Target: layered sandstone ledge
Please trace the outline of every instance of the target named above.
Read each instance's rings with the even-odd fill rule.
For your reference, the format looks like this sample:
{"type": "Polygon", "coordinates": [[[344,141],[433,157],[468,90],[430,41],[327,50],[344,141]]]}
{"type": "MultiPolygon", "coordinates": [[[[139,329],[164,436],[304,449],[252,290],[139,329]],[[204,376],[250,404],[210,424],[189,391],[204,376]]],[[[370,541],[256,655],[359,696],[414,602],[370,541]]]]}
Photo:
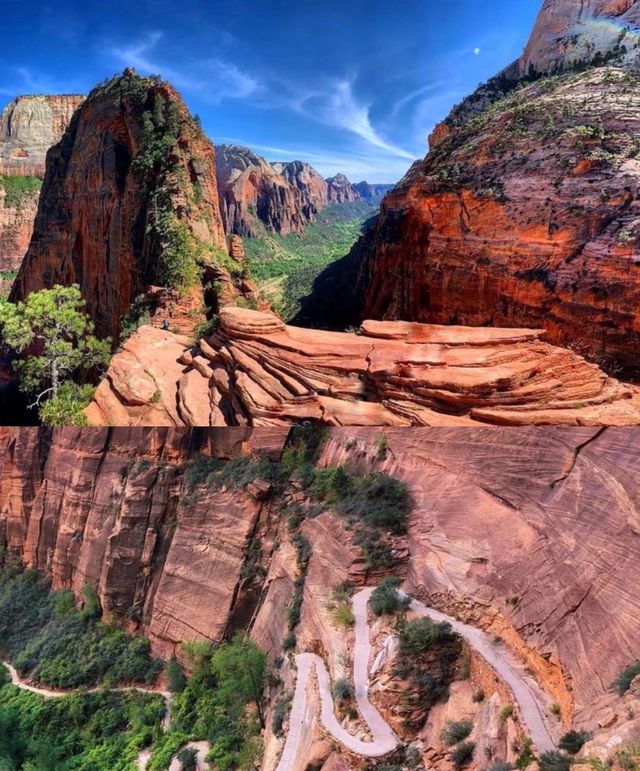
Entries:
{"type": "Polygon", "coordinates": [[[571,351],[541,341],[542,330],[451,327],[415,323],[364,321],[358,334],[311,330],[287,326],[272,314],[231,307],[222,308],[219,332],[195,346],[190,338],[145,326],[140,328],[114,358],[87,411],[89,422],[98,425],[272,425],[308,420],[334,425],[471,425],[482,423],[505,425],[640,425],[640,390],[615,380],[571,351]]]}

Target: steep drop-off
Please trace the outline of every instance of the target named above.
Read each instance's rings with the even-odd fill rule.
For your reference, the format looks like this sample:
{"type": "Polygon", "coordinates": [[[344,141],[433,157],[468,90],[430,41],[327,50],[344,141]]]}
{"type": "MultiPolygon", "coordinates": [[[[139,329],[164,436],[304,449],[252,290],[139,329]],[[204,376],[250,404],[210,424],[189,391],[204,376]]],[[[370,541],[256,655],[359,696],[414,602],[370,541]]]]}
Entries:
{"type": "MultiPolygon", "coordinates": [[[[182,99],[172,87],[156,79],[139,78],[131,70],[94,90],[77,112],[59,144],[50,150],[33,238],[12,291],[11,300],[20,300],[29,293],[56,284],[79,283],[98,333],[118,338],[121,320],[135,298],[154,284],[168,286],[182,282],[185,266],[197,261],[207,280],[229,281],[226,247],[217,194],[214,148],[191,118],[182,99]]],[[[204,305],[200,288],[199,306],[204,305]]]]}
{"type": "Polygon", "coordinates": [[[399,185],[384,199],[379,217],[354,250],[363,306],[361,318],[398,319],[450,324],[545,327],[551,342],[570,346],[609,371],[634,380],[640,376],[637,362],[640,349],[640,247],[639,166],[637,136],[640,126],[640,102],[637,85],[638,30],[620,31],[615,42],[598,58],[596,41],[591,48],[594,60],[577,65],[556,46],[557,22],[570,43],[579,20],[577,36],[594,42],[597,29],[608,28],[598,14],[626,10],[620,24],[637,21],[638,3],[565,3],[553,0],[546,2],[524,58],[470,97],[432,134],[430,154],[414,164],[399,185]],[[539,75],[565,65],[569,68],[545,77],[539,75]]]}
{"type": "Polygon", "coordinates": [[[247,492],[222,491],[203,497],[201,484],[184,475],[201,454],[227,458],[239,457],[254,451],[278,456],[287,435],[283,432],[254,432],[244,429],[221,433],[192,431],[108,429],[82,431],[76,430],[0,429],[2,456],[0,463],[0,543],[23,558],[26,565],[51,574],[54,587],[70,587],[79,595],[86,582],[95,587],[106,612],[128,619],[149,634],[158,653],[169,656],[176,645],[184,639],[220,640],[228,623],[246,554],[262,506],[247,492]]]}
{"type": "Polygon", "coordinates": [[[610,377],[569,350],[558,348],[541,341],[542,330],[450,327],[394,322],[363,322],[359,335],[304,329],[286,325],[274,315],[229,306],[220,310],[220,330],[194,347],[191,340],[146,326],[140,328],[115,356],[86,413],[91,423],[98,425],[267,425],[310,420],[336,425],[473,425],[479,422],[506,425],[638,425],[640,421],[640,391],[610,377]]]}
{"type": "MultiPolygon", "coordinates": [[[[349,580],[356,586],[376,586],[382,575],[365,560],[350,525],[327,502],[307,508],[312,490],[297,479],[286,490],[261,479],[232,486],[209,481],[210,455],[232,460],[249,454],[279,459],[287,436],[283,430],[58,430],[4,429],[0,431],[0,544],[79,595],[85,582],[95,587],[107,614],[149,634],[156,652],[169,656],[185,638],[216,641],[240,628],[249,629],[289,688],[295,680],[288,657],[281,661],[283,640],[292,618],[292,599],[298,596],[293,651],[320,655],[333,682],[351,673],[355,634],[336,615],[335,588],[349,580]]],[[[632,712],[635,691],[620,701],[609,685],[637,655],[639,613],[635,557],[640,546],[637,436],[621,429],[332,429],[323,436],[315,467],[344,466],[349,475],[381,470],[406,484],[411,498],[407,533],[395,538],[395,572],[405,577],[405,591],[431,607],[489,633],[484,645],[495,645],[497,657],[516,659],[523,678],[536,678],[544,707],[557,702],[561,714],[546,716],[555,734],[572,724],[595,733],[592,745],[602,753],[637,739],[639,728],[632,712]]],[[[477,746],[473,769],[486,767],[485,746],[496,760],[515,761],[523,731],[517,720],[497,717],[511,694],[497,671],[470,653],[467,675],[455,677],[449,696],[433,708],[425,725],[402,722],[409,694],[393,664],[399,661],[392,620],[368,616],[373,683],[368,695],[386,722],[410,742],[431,768],[451,768],[439,734],[449,721],[472,717],[477,746]],[[471,702],[478,687],[486,696],[471,702]]],[[[335,749],[321,731],[312,703],[293,770],[322,765],[335,749]]],[[[284,741],[266,729],[264,771],[275,769],[284,741]]],[[[355,716],[339,715],[350,734],[357,735],[362,725],[355,716]]],[[[347,768],[361,768],[360,761],[342,746],[347,768]]]]}

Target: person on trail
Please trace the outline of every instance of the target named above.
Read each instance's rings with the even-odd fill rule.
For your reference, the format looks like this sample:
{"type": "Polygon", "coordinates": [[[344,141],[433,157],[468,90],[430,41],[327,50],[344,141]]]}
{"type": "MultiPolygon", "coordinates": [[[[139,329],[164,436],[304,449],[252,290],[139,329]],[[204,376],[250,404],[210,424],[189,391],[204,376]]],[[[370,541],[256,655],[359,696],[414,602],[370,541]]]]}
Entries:
{"type": "Polygon", "coordinates": [[[161,327],[162,330],[168,331],[169,329],[169,321],[168,319],[164,319],[162,322],[161,327]]]}

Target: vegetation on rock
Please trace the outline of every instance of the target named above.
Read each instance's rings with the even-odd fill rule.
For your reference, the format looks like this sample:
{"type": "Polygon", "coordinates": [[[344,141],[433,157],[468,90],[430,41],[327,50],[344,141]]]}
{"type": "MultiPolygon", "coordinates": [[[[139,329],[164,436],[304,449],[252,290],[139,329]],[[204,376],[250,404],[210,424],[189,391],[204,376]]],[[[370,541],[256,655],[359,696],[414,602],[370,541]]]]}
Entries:
{"type": "Polygon", "coordinates": [[[4,208],[19,208],[24,200],[30,198],[34,198],[39,192],[42,185],[41,180],[35,177],[27,177],[18,176],[4,177],[0,176],[0,187],[5,191],[4,202],[4,208]]]}

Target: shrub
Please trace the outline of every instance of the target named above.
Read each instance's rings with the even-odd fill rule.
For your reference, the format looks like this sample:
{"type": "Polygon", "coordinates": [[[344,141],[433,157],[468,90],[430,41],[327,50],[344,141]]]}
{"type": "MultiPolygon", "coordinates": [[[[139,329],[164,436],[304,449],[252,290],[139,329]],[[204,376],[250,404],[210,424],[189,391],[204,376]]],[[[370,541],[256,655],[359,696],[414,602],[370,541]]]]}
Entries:
{"type": "Polygon", "coordinates": [[[570,767],[570,761],[568,756],[558,751],[549,751],[541,755],[539,759],[539,766],[541,771],[569,771],[570,767]]]}
{"type": "Polygon", "coordinates": [[[281,695],[277,700],[274,709],[272,727],[273,732],[277,736],[282,736],[283,732],[283,726],[289,710],[290,704],[290,700],[287,696],[281,695]]]}
{"type": "Polygon", "coordinates": [[[352,699],[355,692],[352,684],[347,679],[337,679],[334,685],[334,696],[339,702],[343,702],[352,699]]]}
{"type": "Polygon", "coordinates": [[[453,764],[455,769],[462,769],[471,763],[475,749],[475,743],[471,742],[463,742],[456,747],[450,754],[449,756],[453,764]]]}
{"type": "Polygon", "coordinates": [[[401,580],[394,577],[388,577],[383,579],[373,592],[370,599],[370,606],[373,613],[377,616],[381,616],[386,614],[390,615],[407,609],[410,603],[409,598],[403,598],[398,594],[398,589],[401,584],[401,580]]]}
{"type": "Polygon", "coordinates": [[[473,729],[472,721],[466,720],[455,722],[450,721],[441,733],[441,740],[450,746],[459,743],[468,737],[473,729]]]}
{"type": "Polygon", "coordinates": [[[489,771],[512,771],[513,767],[510,763],[506,762],[498,762],[489,767],[489,771]]]}
{"type": "Polygon", "coordinates": [[[174,655],[172,656],[167,663],[166,669],[167,673],[168,688],[171,693],[181,693],[186,686],[187,680],[174,655]]]}
{"type": "Polygon", "coordinates": [[[512,717],[514,713],[514,704],[506,704],[501,710],[499,714],[499,718],[502,722],[506,722],[506,720],[512,717]]]}
{"type": "Polygon", "coordinates": [[[399,625],[396,631],[400,637],[401,649],[404,655],[417,656],[431,649],[434,645],[459,641],[458,635],[452,631],[451,625],[445,621],[437,623],[427,617],[423,617],[399,625]]]}
{"type": "Polygon", "coordinates": [[[532,747],[533,743],[531,738],[527,736],[524,738],[522,748],[518,756],[516,763],[517,768],[523,770],[536,760],[532,747]]]}
{"type": "Polygon", "coordinates": [[[26,177],[10,176],[8,177],[0,177],[0,186],[5,190],[4,207],[7,208],[19,207],[26,199],[35,197],[42,185],[42,181],[34,177],[26,177]]]}
{"type": "Polygon", "coordinates": [[[334,608],[333,614],[335,620],[340,626],[349,627],[353,626],[355,622],[355,618],[351,608],[345,604],[341,604],[334,608]]]}
{"type": "Polygon", "coordinates": [[[187,747],[179,751],[176,757],[181,765],[182,771],[196,771],[197,767],[197,751],[193,748],[187,747]]]}
{"type": "Polygon", "coordinates": [[[485,693],[483,689],[479,689],[474,692],[474,693],[472,697],[473,702],[476,703],[482,703],[485,699],[485,693]]]}
{"type": "Polygon", "coordinates": [[[617,689],[620,696],[624,695],[629,689],[633,680],[640,674],[640,659],[622,670],[612,685],[617,689]]]}
{"type": "Polygon", "coordinates": [[[576,755],[590,738],[590,734],[585,731],[570,730],[562,736],[559,742],[559,748],[572,755],[576,755]]]}
{"type": "Polygon", "coordinates": [[[282,644],[284,650],[287,651],[295,649],[297,642],[295,633],[291,630],[284,638],[282,644]]]}
{"type": "Polygon", "coordinates": [[[555,702],[549,705],[549,711],[552,715],[556,715],[556,716],[561,714],[561,708],[559,704],[555,702]]]}
{"type": "Polygon", "coordinates": [[[90,404],[93,397],[94,387],[88,384],[81,386],[71,382],[67,382],[60,386],[58,394],[43,403],[39,410],[39,416],[42,424],[51,427],[74,426],[88,426],[88,420],[83,410],[90,404]]]}

